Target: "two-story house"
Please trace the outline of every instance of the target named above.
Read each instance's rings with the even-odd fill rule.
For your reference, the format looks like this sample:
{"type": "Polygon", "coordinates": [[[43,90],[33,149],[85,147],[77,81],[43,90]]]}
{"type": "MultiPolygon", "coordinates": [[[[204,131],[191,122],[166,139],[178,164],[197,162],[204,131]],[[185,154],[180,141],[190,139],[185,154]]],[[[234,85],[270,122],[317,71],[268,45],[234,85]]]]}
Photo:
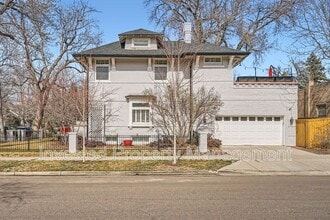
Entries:
{"type": "MultiPolygon", "coordinates": [[[[208,88],[215,88],[220,95],[223,105],[212,123],[212,128],[214,136],[222,140],[223,145],[295,145],[295,120],[297,116],[297,84],[290,79],[279,80],[275,77],[271,78],[249,77],[239,77],[236,81],[233,76],[233,68],[241,63],[243,59],[247,57],[249,53],[212,44],[196,45],[190,38],[189,27],[185,32],[185,38],[181,43],[186,45],[186,51],[179,56],[190,56],[194,58],[191,68],[199,74],[198,81],[208,88]]],[[[112,91],[111,108],[115,110],[111,120],[99,120],[105,117],[106,111],[100,107],[90,108],[89,130],[104,135],[147,135],[156,134],[157,130],[152,123],[152,109],[150,103],[150,97],[146,97],[143,93],[146,89],[154,87],[155,83],[165,82],[172,67],[169,60],[168,51],[164,48],[165,42],[162,34],[144,29],[139,29],[119,34],[119,41],[84,51],[73,55],[77,60],[87,67],[90,88],[96,88],[101,92],[112,91]]]]}

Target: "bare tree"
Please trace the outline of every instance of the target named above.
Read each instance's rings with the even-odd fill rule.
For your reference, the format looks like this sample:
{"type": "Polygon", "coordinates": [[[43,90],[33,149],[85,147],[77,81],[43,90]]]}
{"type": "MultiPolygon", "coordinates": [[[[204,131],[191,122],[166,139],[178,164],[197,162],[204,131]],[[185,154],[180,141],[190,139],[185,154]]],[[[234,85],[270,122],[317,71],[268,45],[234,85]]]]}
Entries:
{"type": "Polygon", "coordinates": [[[81,109],[83,108],[82,100],[84,95],[83,92],[83,82],[82,78],[80,74],[69,70],[65,70],[60,74],[56,83],[50,92],[49,103],[46,108],[45,115],[45,120],[44,122],[46,129],[51,129],[59,127],[71,127],[76,124],[76,121],[82,121],[81,109]]]}
{"type": "Polygon", "coordinates": [[[10,93],[10,81],[7,76],[1,68],[0,69],[0,132],[4,130],[3,129],[5,124],[5,120],[7,104],[10,93]]]}
{"type": "Polygon", "coordinates": [[[189,45],[179,41],[177,42],[171,42],[164,44],[170,69],[166,82],[155,82],[155,88],[144,91],[151,99],[153,114],[153,122],[155,126],[161,129],[163,134],[170,135],[175,135],[183,139],[178,139],[178,143],[182,143],[191,134],[193,129],[197,129],[202,125],[212,121],[222,105],[219,93],[218,95],[214,88],[208,89],[199,83],[198,69],[192,69],[195,58],[196,58],[194,54],[187,54],[187,52],[189,45]],[[190,83],[194,83],[194,90],[191,91],[190,83]],[[192,75],[188,73],[192,71],[192,75]]]}
{"type": "Polygon", "coordinates": [[[10,65],[10,59],[12,56],[12,49],[8,43],[4,38],[1,38],[0,41],[0,131],[2,131],[4,127],[5,123],[5,119],[7,115],[8,111],[9,103],[11,95],[14,93],[13,85],[13,81],[11,76],[12,70],[9,65],[10,65]]]}
{"type": "Polygon", "coordinates": [[[84,69],[79,72],[75,70],[67,70],[60,74],[60,75],[50,94],[49,103],[46,109],[45,116],[46,116],[45,123],[49,128],[71,126],[77,125],[77,121],[85,121],[88,113],[87,110],[84,112],[87,106],[106,106],[106,111],[104,119],[106,121],[110,120],[116,111],[111,107],[112,99],[112,95],[115,93],[116,89],[101,91],[99,85],[91,85],[86,89],[86,82],[83,76],[87,74],[84,69]]]}
{"type": "Polygon", "coordinates": [[[320,58],[330,59],[330,1],[326,0],[304,0],[303,4],[300,5],[299,10],[299,16],[297,20],[294,24],[294,28],[293,28],[295,39],[298,43],[296,52],[301,53],[308,55],[312,52],[315,52],[322,57],[320,58]]]}
{"type": "Polygon", "coordinates": [[[30,0],[28,1],[20,1],[18,6],[22,12],[18,14],[10,10],[6,11],[4,15],[7,21],[11,24],[10,28],[11,32],[15,34],[15,41],[21,53],[21,58],[16,60],[18,68],[23,62],[26,72],[26,78],[32,87],[36,102],[35,117],[33,121],[33,129],[39,129],[42,125],[44,116],[52,89],[58,80],[59,75],[67,68],[74,68],[75,59],[69,54],[77,51],[81,51],[98,44],[100,39],[96,23],[90,16],[95,10],[83,1],[76,1],[71,4],[49,0],[30,0]]]}
{"type": "Polygon", "coordinates": [[[4,26],[7,26],[6,22],[3,21],[3,15],[4,15],[6,11],[13,10],[19,11],[18,10],[15,6],[14,8],[15,1],[13,0],[6,0],[4,1],[0,1],[0,36],[9,38],[13,40],[14,38],[13,34],[7,31],[9,29],[8,28],[4,28],[4,26]],[[6,29],[7,29],[7,30],[3,30],[6,29]]]}
{"type": "Polygon", "coordinates": [[[290,21],[295,19],[295,6],[302,0],[281,0],[269,1],[259,0],[255,1],[245,0],[154,0],[145,0],[145,4],[151,8],[150,19],[160,26],[166,31],[181,30],[181,27],[184,22],[192,22],[193,26],[193,37],[196,42],[201,43],[209,42],[228,47],[228,46],[254,53],[256,60],[260,59],[265,52],[273,46],[275,36],[285,29],[290,21]]]}

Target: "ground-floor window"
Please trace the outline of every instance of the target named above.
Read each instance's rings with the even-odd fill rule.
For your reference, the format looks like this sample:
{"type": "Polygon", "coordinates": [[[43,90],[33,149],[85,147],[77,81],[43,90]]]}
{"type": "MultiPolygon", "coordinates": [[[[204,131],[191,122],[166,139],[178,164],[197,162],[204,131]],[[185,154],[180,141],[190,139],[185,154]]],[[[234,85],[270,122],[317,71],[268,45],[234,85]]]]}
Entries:
{"type": "Polygon", "coordinates": [[[131,121],[131,125],[134,126],[151,126],[151,122],[150,115],[151,112],[150,105],[148,102],[132,102],[131,105],[131,112],[130,110],[131,117],[130,115],[131,121]]]}

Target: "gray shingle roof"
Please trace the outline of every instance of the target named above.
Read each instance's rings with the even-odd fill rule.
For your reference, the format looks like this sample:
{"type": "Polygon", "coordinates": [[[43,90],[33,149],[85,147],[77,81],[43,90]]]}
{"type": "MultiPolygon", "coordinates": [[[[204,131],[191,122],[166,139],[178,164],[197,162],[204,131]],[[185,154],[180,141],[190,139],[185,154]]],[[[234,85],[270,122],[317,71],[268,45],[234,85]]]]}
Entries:
{"type": "Polygon", "coordinates": [[[170,45],[170,47],[165,47],[172,49],[142,50],[129,50],[125,49],[120,42],[121,41],[117,41],[112,43],[104,45],[74,54],[72,55],[75,57],[93,56],[96,57],[164,57],[170,54],[172,50],[172,54],[177,53],[180,51],[185,54],[208,55],[241,55],[245,56],[249,55],[249,52],[245,52],[225,47],[207,43],[203,45],[198,45],[193,43],[189,44],[181,42],[179,48],[181,48],[180,50],[176,50],[178,42],[164,42],[165,45],[170,45]]]}
{"type": "Polygon", "coordinates": [[[158,50],[128,50],[123,48],[120,42],[121,41],[117,41],[115,42],[98,47],[87,50],[73,55],[75,57],[91,56],[100,57],[151,57],[149,56],[154,57],[154,56],[159,57],[164,56],[166,55],[165,51],[160,49],[158,50]]]}
{"type": "MultiPolygon", "coordinates": [[[[246,56],[250,53],[237,50],[208,43],[201,45],[193,42],[189,44],[185,43],[182,41],[166,41],[162,42],[163,45],[163,49],[151,50],[132,50],[124,49],[124,45],[126,36],[162,36],[162,34],[160,33],[144,29],[141,28],[119,34],[120,40],[115,42],[97,47],[74,54],[72,55],[75,57],[91,56],[98,57],[164,57],[169,54],[174,55],[192,54],[203,55],[239,55],[246,56]],[[164,48],[167,48],[166,51],[164,48]]],[[[157,40],[161,41],[161,38],[157,40]]]]}
{"type": "Polygon", "coordinates": [[[117,36],[120,36],[136,35],[162,35],[164,34],[160,33],[144,29],[140,28],[141,29],[138,29],[122,33],[117,36]]]}

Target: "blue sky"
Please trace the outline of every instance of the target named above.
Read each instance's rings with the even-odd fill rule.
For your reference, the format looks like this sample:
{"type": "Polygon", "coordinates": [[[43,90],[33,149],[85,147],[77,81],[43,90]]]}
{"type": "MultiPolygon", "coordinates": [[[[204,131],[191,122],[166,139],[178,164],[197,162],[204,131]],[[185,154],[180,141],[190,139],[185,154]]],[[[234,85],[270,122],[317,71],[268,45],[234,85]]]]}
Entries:
{"type": "MultiPolygon", "coordinates": [[[[124,32],[140,28],[143,28],[151,30],[160,31],[160,28],[157,28],[154,23],[150,22],[148,18],[149,14],[148,8],[144,7],[143,0],[92,0],[89,4],[98,11],[95,15],[101,30],[104,34],[102,39],[104,44],[118,40],[118,34],[124,32]]],[[[257,75],[261,76],[263,75],[267,75],[269,66],[272,65],[276,67],[280,66],[283,68],[288,68],[288,55],[285,53],[275,49],[276,50],[269,51],[264,58],[264,62],[257,66],[257,75]]],[[[253,56],[250,55],[242,64],[234,69],[235,75],[254,75],[253,56]]],[[[289,46],[290,40],[285,37],[281,37],[278,43],[282,49],[289,46]]]]}

